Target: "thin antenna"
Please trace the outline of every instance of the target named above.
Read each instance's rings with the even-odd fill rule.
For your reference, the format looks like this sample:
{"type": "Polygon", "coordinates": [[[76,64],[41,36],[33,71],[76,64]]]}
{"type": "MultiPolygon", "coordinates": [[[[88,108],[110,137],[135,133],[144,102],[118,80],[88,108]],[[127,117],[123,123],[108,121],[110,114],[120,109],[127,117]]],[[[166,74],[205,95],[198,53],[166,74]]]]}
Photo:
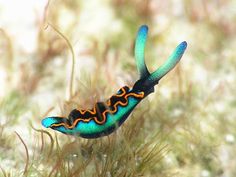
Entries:
{"type": "Polygon", "coordinates": [[[75,60],[75,56],[73,48],[70,42],[66,36],[55,27],[55,26],[48,22],[48,25],[54,29],[66,42],[68,46],[71,51],[72,57],[72,67],[70,81],[70,92],[69,90],[70,94],[70,98],[72,98],[73,92],[73,88],[74,72],[75,60]]]}

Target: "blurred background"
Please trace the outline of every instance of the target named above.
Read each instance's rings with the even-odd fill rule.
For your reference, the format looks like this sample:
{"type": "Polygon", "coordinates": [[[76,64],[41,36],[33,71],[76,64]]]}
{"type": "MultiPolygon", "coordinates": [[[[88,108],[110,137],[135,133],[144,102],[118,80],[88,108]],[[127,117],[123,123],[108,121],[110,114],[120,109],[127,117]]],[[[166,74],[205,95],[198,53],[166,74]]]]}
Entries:
{"type": "Polygon", "coordinates": [[[213,1],[195,0],[172,0],[168,1],[154,0],[132,0],[128,1],[120,0],[93,0],[89,1],[69,0],[32,1],[28,0],[0,0],[0,176],[154,176],[231,177],[236,176],[236,69],[236,0],[217,0],[213,1]],[[42,127],[41,121],[45,116],[52,115],[67,116],[72,109],[77,107],[85,109],[91,108],[96,100],[105,101],[121,87],[125,85],[131,86],[138,78],[133,52],[134,42],[137,30],[143,24],[149,25],[149,33],[145,56],[149,70],[153,71],[164,62],[178,44],[184,40],[188,42],[188,47],[181,61],[176,68],[167,75],[155,88],[155,93],[151,95],[137,107],[132,115],[120,129],[108,137],[94,140],[87,140],[77,137],[67,136],[42,127]]]}

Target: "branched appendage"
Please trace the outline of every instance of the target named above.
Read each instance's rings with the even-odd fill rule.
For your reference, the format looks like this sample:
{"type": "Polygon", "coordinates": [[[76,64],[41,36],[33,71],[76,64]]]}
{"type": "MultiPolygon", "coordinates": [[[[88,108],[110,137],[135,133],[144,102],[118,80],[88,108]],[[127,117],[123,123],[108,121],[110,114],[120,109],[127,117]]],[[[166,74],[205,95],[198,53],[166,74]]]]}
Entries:
{"type": "Polygon", "coordinates": [[[128,117],[141,100],[142,100],[154,91],[154,86],[158,84],[160,79],[173,69],[180,60],[188,44],[184,41],[177,46],[175,50],[162,66],[157,69],[157,70],[150,74],[146,66],[144,59],[144,51],[147,35],[148,27],[144,25],[140,27],[137,36],[135,46],[135,56],[140,79],[135,82],[133,89],[126,86],[122,87],[118,92],[111,97],[105,102],[100,102],[96,103],[92,109],[86,110],[76,109],[72,110],[68,117],[69,118],[61,117],[48,117],[42,120],[42,125],[47,128],[51,128],[65,134],[75,135],[80,136],[84,138],[96,138],[108,135],[118,128],[128,117]]]}

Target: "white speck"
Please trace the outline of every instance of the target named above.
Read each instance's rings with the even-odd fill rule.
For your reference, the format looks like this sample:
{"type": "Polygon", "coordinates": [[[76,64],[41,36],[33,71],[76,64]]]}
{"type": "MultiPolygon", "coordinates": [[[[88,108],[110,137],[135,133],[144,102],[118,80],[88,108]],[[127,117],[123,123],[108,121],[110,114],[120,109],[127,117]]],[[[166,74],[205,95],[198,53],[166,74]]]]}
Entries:
{"type": "Polygon", "coordinates": [[[209,177],[210,176],[210,172],[208,170],[204,170],[201,172],[201,176],[204,177],[209,177]]]}
{"type": "Polygon", "coordinates": [[[172,113],[173,115],[173,116],[177,117],[181,115],[183,112],[183,110],[178,108],[174,109],[172,113]]]}
{"type": "Polygon", "coordinates": [[[105,153],[103,156],[104,160],[106,160],[107,156],[105,153]]]}
{"type": "Polygon", "coordinates": [[[77,154],[73,154],[74,159],[75,158],[79,156],[77,154]]]}
{"type": "Polygon", "coordinates": [[[221,113],[225,111],[225,103],[221,101],[219,101],[215,103],[215,107],[218,112],[221,113]]]}
{"type": "Polygon", "coordinates": [[[228,143],[234,143],[235,139],[233,135],[231,134],[227,134],[225,137],[225,141],[228,143]]]}

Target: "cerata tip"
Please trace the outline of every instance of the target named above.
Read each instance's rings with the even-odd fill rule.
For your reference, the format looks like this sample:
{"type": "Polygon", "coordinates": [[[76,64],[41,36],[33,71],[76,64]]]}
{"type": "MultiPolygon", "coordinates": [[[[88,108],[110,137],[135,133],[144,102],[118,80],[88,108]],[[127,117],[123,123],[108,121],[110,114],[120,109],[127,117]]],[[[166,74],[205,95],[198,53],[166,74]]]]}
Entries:
{"type": "Polygon", "coordinates": [[[187,43],[188,42],[184,41],[180,44],[181,46],[182,47],[185,49],[187,48],[187,43]]]}

